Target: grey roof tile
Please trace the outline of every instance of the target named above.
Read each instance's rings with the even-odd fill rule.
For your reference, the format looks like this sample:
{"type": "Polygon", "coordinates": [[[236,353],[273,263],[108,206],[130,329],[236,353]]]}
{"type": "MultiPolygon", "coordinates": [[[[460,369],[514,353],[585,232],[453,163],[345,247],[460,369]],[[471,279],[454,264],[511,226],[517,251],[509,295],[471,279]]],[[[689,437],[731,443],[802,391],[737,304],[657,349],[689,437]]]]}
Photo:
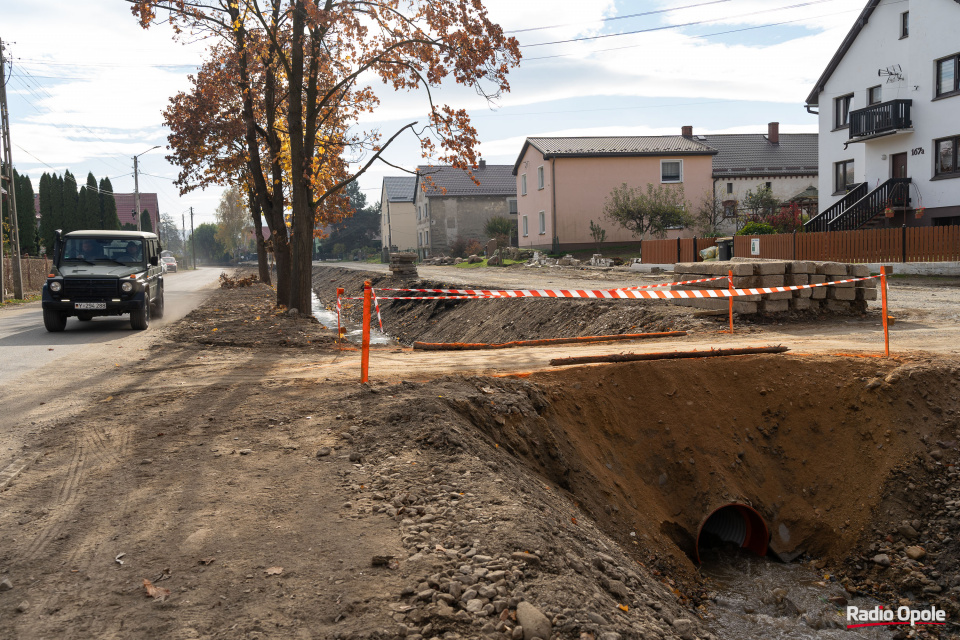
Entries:
{"type": "Polygon", "coordinates": [[[624,155],[678,153],[712,153],[714,149],[696,140],[677,135],[675,136],[624,136],[602,137],[533,137],[526,139],[530,144],[545,154],[553,156],[574,155],[624,155]]]}
{"type": "Polygon", "coordinates": [[[779,134],[779,145],[771,144],[763,134],[722,134],[697,136],[702,142],[720,151],[713,159],[713,176],[718,177],[777,175],[816,175],[818,171],[818,134],[779,134]]]}
{"type": "Polygon", "coordinates": [[[387,200],[393,202],[411,202],[414,200],[417,176],[403,176],[397,177],[389,176],[383,178],[383,188],[386,193],[387,200]]]}
{"type": "Polygon", "coordinates": [[[470,171],[480,184],[476,185],[466,171],[448,166],[419,166],[417,170],[419,175],[417,189],[425,185],[424,196],[429,197],[458,196],[502,196],[507,197],[516,196],[517,191],[516,180],[512,173],[512,165],[495,165],[488,164],[470,171]],[[429,176],[430,181],[425,181],[422,176],[429,176]]]}

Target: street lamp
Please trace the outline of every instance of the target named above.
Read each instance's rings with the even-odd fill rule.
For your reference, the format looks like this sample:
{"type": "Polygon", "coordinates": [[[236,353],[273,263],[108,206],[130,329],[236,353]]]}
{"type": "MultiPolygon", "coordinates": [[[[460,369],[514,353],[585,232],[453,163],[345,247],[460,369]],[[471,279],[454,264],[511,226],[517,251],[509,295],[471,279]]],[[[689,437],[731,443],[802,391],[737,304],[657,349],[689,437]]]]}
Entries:
{"type": "Polygon", "coordinates": [[[138,232],[141,231],[141,216],[140,197],[138,183],[138,157],[147,153],[157,148],[160,148],[160,144],[155,146],[140,154],[133,156],[135,183],[135,209],[136,227],[138,232]]]}

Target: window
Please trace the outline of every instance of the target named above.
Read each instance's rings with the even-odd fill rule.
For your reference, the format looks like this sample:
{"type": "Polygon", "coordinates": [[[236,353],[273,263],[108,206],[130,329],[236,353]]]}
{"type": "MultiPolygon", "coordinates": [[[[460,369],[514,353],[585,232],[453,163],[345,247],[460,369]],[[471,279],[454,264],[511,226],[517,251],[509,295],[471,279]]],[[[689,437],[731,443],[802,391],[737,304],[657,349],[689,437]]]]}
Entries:
{"type": "Polygon", "coordinates": [[[429,231],[425,231],[424,234],[424,244],[425,246],[429,246],[429,231]]]}
{"type": "Polygon", "coordinates": [[[900,28],[900,37],[901,39],[909,37],[909,11],[901,13],[900,28]]]}
{"type": "Polygon", "coordinates": [[[526,174],[522,174],[521,177],[521,196],[523,196],[527,195],[527,189],[526,174]]]}
{"type": "Polygon", "coordinates": [[[726,185],[726,193],[728,194],[732,194],[733,192],[733,186],[734,186],[732,182],[728,182],[726,185]]]}
{"type": "Polygon", "coordinates": [[[422,232],[418,232],[418,247],[423,245],[422,238],[422,232]]]}
{"type": "Polygon", "coordinates": [[[661,160],[661,183],[678,183],[682,182],[682,160],[661,160]]]}
{"type": "Polygon", "coordinates": [[[936,61],[936,96],[938,97],[960,93],[960,86],[958,86],[958,67],[960,67],[960,54],[955,54],[949,57],[936,61]]]}
{"type": "Polygon", "coordinates": [[[934,176],[948,176],[948,175],[960,177],[960,165],[958,165],[958,147],[960,147],[960,136],[935,141],[934,146],[935,151],[934,158],[935,168],[934,166],[934,176]]]}
{"type": "Polygon", "coordinates": [[[834,129],[840,129],[849,127],[850,123],[850,112],[853,102],[853,95],[842,96],[835,99],[835,122],[834,129]]]}
{"type": "Polygon", "coordinates": [[[729,200],[723,202],[723,218],[735,218],[737,209],[737,200],[729,200]]]}
{"type": "Polygon", "coordinates": [[[772,190],[772,182],[768,181],[764,183],[767,190],[772,190]]]}
{"type": "Polygon", "coordinates": [[[881,94],[882,96],[882,85],[878,85],[868,89],[868,106],[880,103],[882,100],[881,94]]]}
{"type": "Polygon", "coordinates": [[[528,218],[526,215],[522,216],[522,233],[523,237],[527,237],[529,235],[528,232],[528,218]]]}
{"type": "Polygon", "coordinates": [[[848,160],[835,163],[835,193],[843,193],[849,190],[854,183],[854,160],[848,160]]]}
{"type": "Polygon", "coordinates": [[[540,166],[537,170],[538,188],[540,190],[544,189],[545,182],[544,181],[544,167],[540,166]]]}
{"type": "Polygon", "coordinates": [[[515,215],[518,213],[517,198],[508,198],[507,200],[508,206],[508,210],[510,214],[515,215]]]}
{"type": "Polygon", "coordinates": [[[543,236],[546,232],[545,217],[545,212],[540,210],[539,215],[539,234],[543,236]]]}

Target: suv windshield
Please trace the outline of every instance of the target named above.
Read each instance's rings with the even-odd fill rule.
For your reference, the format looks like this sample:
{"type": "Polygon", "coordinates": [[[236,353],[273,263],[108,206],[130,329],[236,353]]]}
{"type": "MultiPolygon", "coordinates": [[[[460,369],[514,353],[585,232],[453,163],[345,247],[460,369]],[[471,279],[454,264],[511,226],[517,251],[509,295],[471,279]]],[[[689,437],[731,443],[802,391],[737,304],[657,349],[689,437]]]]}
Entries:
{"type": "Polygon", "coordinates": [[[143,260],[143,244],[141,240],[105,238],[67,238],[64,244],[62,262],[69,262],[73,261],[84,262],[109,261],[125,264],[141,264],[143,260]]]}

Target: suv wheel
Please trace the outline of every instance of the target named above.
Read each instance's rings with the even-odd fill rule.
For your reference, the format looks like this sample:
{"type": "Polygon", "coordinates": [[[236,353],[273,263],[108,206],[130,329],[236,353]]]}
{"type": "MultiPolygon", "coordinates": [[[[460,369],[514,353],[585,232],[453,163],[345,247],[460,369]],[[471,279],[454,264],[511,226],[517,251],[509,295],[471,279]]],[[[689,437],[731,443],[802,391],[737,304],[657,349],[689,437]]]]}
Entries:
{"type": "Polygon", "coordinates": [[[152,306],[151,313],[153,317],[158,319],[163,318],[164,312],[164,291],[161,285],[157,298],[152,306]]]}
{"type": "Polygon", "coordinates": [[[131,312],[130,317],[131,327],[136,330],[145,330],[149,327],[150,317],[150,309],[151,305],[149,301],[148,292],[145,292],[144,303],[142,308],[131,312]]]}
{"type": "Polygon", "coordinates": [[[67,319],[66,313],[62,312],[44,309],[43,312],[43,319],[46,330],[50,332],[60,332],[64,330],[66,325],[67,319]]]}

